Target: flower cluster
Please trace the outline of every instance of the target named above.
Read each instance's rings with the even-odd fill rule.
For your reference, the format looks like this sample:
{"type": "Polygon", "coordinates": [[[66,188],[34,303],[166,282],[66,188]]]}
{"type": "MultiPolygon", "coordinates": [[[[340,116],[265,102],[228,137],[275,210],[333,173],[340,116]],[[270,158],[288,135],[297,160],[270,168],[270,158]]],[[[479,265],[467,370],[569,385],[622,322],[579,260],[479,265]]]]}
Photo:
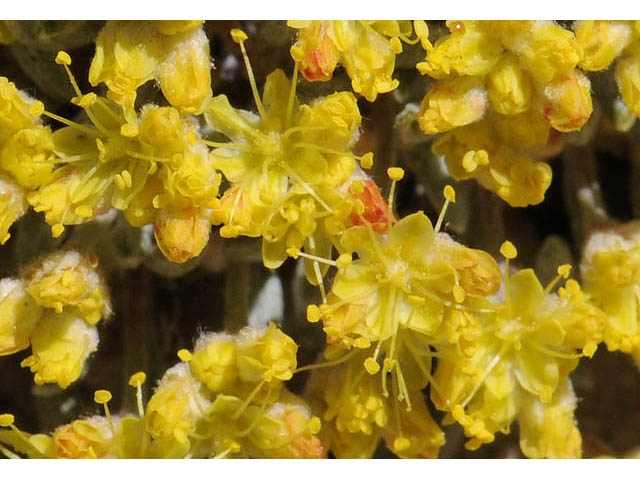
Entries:
{"type": "Polygon", "coordinates": [[[34,262],[23,271],[19,277],[0,279],[0,355],[8,355],[31,347],[33,353],[20,364],[31,369],[36,384],[56,383],[64,389],[78,379],[89,356],[97,350],[98,342],[97,322],[111,314],[111,307],[105,283],[97,271],[97,258],[92,254],[70,250],[56,252],[34,262]]]}
{"type": "Polygon", "coordinates": [[[302,399],[286,390],[282,382],[290,378],[295,370],[297,345],[273,324],[261,331],[246,328],[234,336],[226,334],[207,334],[198,339],[193,354],[186,350],[178,351],[181,362],[166,371],[149,401],[143,406],[141,386],[147,377],[141,371],[131,377],[129,384],[137,389],[138,415],[125,414],[112,416],[107,405],[112,396],[108,391],[100,390],[95,393],[95,401],[104,405],[105,415],[97,415],[74,421],[55,430],[52,435],[28,435],[15,427],[11,414],[0,415],[0,427],[10,427],[0,431],[0,442],[32,458],[321,458],[327,455],[316,435],[320,429],[320,423],[302,399]]]}
{"type": "Polygon", "coordinates": [[[445,157],[450,173],[458,180],[475,178],[484,186],[497,194],[512,206],[524,206],[540,203],[551,180],[551,171],[548,165],[536,161],[547,156],[549,143],[554,142],[556,133],[580,130],[592,113],[592,104],[589,79],[576,68],[582,57],[582,50],[573,33],[550,21],[448,21],[447,25],[452,34],[439,39],[427,53],[426,61],[417,65],[418,71],[437,79],[424,98],[418,116],[421,129],[428,134],[448,132],[433,144],[434,153],[445,157]]]}

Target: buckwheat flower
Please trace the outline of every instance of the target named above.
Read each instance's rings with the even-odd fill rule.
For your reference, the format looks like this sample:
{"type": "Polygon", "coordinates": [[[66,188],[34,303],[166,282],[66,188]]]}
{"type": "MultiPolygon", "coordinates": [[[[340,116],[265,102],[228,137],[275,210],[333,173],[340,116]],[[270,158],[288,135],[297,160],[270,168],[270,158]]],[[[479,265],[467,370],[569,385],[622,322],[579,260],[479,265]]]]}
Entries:
{"type": "Polygon", "coordinates": [[[51,175],[55,165],[55,156],[53,150],[52,133],[49,127],[39,125],[32,128],[27,128],[20,130],[7,139],[0,147],[0,168],[10,175],[22,187],[26,189],[34,189],[47,182],[51,175]]]}
{"type": "Polygon", "coordinates": [[[545,456],[571,457],[580,455],[580,442],[575,440],[574,400],[572,404],[568,376],[576,367],[581,356],[591,357],[602,338],[605,319],[601,311],[587,302],[587,298],[573,279],[555,293],[550,292],[560,279],[568,277],[570,267],[565,265],[558,267],[558,275],[546,288],[542,287],[531,269],[520,270],[514,275],[509,275],[509,260],[515,258],[517,253],[511,242],[505,242],[500,250],[506,258],[504,298],[500,303],[490,302],[478,317],[482,324],[482,333],[474,348],[467,352],[461,352],[457,346],[437,345],[438,366],[432,381],[431,397],[436,407],[449,412],[448,420],[455,420],[464,427],[466,435],[472,438],[465,445],[472,450],[492,441],[497,432],[507,433],[513,420],[521,421],[521,446],[525,454],[532,457],[545,456]],[[567,435],[567,425],[571,425],[570,442],[558,442],[557,439],[567,435]],[[496,310],[492,314],[491,303],[496,310]]]}
{"type": "Polygon", "coordinates": [[[55,454],[56,458],[106,458],[112,451],[113,433],[106,417],[96,415],[85,419],[77,420],[69,424],[62,426],[55,430],[52,436],[55,447],[55,454]]]}
{"type": "Polygon", "coordinates": [[[27,348],[30,344],[30,338],[36,326],[42,315],[43,310],[25,291],[26,284],[23,280],[10,278],[0,279],[0,355],[8,355],[27,348]]]}
{"type": "Polygon", "coordinates": [[[0,245],[4,244],[11,236],[9,230],[13,223],[22,216],[26,212],[28,205],[25,197],[26,191],[10,179],[0,173],[0,245]]]}
{"type": "Polygon", "coordinates": [[[237,340],[237,363],[238,375],[241,380],[248,382],[258,382],[263,381],[270,382],[274,379],[281,380],[290,380],[297,365],[296,355],[298,347],[293,340],[276,327],[275,323],[270,323],[268,327],[262,331],[249,328],[242,329],[237,340]]]}
{"type": "Polygon", "coordinates": [[[212,333],[199,338],[196,343],[191,364],[193,374],[213,392],[220,392],[228,389],[234,385],[238,377],[237,358],[237,347],[234,337],[224,333],[218,334],[212,333]]]}
{"type": "Polygon", "coordinates": [[[31,265],[22,273],[22,277],[26,282],[26,290],[39,306],[55,309],[58,314],[65,311],[81,317],[90,325],[94,325],[111,314],[111,306],[106,285],[97,270],[98,262],[94,254],[70,250],[55,252],[44,257],[31,265]]]}
{"type": "Polygon", "coordinates": [[[40,118],[40,112],[37,107],[36,101],[24,93],[19,91],[14,84],[5,77],[0,77],[0,146],[11,136],[21,130],[31,128],[41,123],[40,118]]]}
{"type": "Polygon", "coordinates": [[[576,40],[583,47],[583,58],[578,65],[583,69],[589,71],[599,71],[608,68],[629,44],[632,40],[634,36],[633,23],[626,21],[601,21],[588,20],[575,22],[575,28],[576,40]]]}
{"type": "Polygon", "coordinates": [[[36,384],[41,385],[45,383],[56,383],[62,388],[67,388],[70,384],[78,379],[89,356],[98,349],[98,335],[96,327],[88,325],[82,318],[72,313],[59,313],[51,312],[44,315],[33,332],[31,338],[32,355],[22,361],[21,366],[29,368],[34,374],[34,380],[36,384]]]}
{"type": "Polygon", "coordinates": [[[195,432],[196,422],[204,416],[207,408],[212,403],[206,396],[206,387],[195,378],[191,372],[187,361],[178,364],[166,371],[159,383],[157,388],[147,404],[145,420],[147,432],[155,439],[173,439],[182,445],[189,441],[189,436],[195,432]]]}
{"type": "Polygon", "coordinates": [[[109,98],[126,107],[131,115],[136,97],[136,89],[148,81],[154,79],[158,82],[163,93],[171,105],[184,112],[191,113],[201,113],[203,105],[211,95],[211,61],[209,55],[209,42],[203,30],[201,21],[108,21],[96,39],[96,52],[89,71],[89,80],[94,87],[103,82],[107,85],[109,98]]]}
{"type": "Polygon", "coordinates": [[[28,199],[36,211],[44,211],[46,221],[51,225],[54,236],[61,236],[65,225],[85,223],[113,206],[122,211],[131,225],[140,226],[159,220],[156,236],[162,250],[171,261],[182,262],[198,255],[207,243],[211,216],[220,207],[217,195],[221,178],[211,164],[208,149],[199,137],[197,121],[183,116],[174,108],[149,105],[142,108],[139,117],[126,118],[121,107],[112,101],[94,94],[81,94],[69,69],[71,60],[65,52],[59,52],[57,60],[66,69],[77,95],[72,101],[84,109],[93,125],[81,125],[45,111],[46,115],[69,126],[58,130],[52,136],[57,168],[36,191],[29,192],[28,199]]]}
{"type": "Polygon", "coordinates": [[[419,366],[414,363],[413,368],[405,370],[409,384],[412,388],[408,402],[413,406],[410,410],[401,407],[397,389],[392,396],[384,393],[378,380],[364,372],[361,365],[370,352],[365,350],[357,353],[344,362],[333,361],[317,364],[307,387],[307,394],[313,407],[322,414],[323,424],[321,439],[337,458],[371,458],[378,444],[383,436],[390,450],[402,458],[435,458],[444,442],[444,435],[427,410],[424,396],[420,391],[426,384],[430,365],[419,366]]]}
{"type": "Polygon", "coordinates": [[[355,168],[355,158],[350,149],[356,137],[361,119],[355,98],[351,92],[339,92],[313,101],[307,105],[298,103],[295,94],[298,66],[291,83],[280,69],[267,76],[262,98],[258,93],[249,60],[244,49],[245,33],[234,29],[231,34],[242,47],[258,114],[232,108],[224,95],[213,97],[205,111],[205,119],[210,127],[228,138],[230,142],[206,142],[215,149],[211,153],[212,165],[221,171],[232,186],[221,196],[222,212],[218,223],[224,223],[219,233],[224,237],[235,237],[241,235],[263,238],[263,263],[270,268],[277,268],[287,259],[287,250],[303,248],[313,255],[330,254],[334,238],[348,221],[352,200],[346,191],[342,191],[355,168]]]}
{"type": "Polygon", "coordinates": [[[590,117],[593,109],[588,78],[576,68],[582,57],[582,50],[573,33],[550,21],[450,21],[446,23],[452,34],[438,40],[432,48],[428,48],[426,60],[417,65],[418,71],[438,79],[423,100],[418,118],[421,129],[427,134],[447,133],[433,144],[434,153],[444,156],[450,171],[456,180],[474,178],[513,206],[524,206],[541,202],[551,180],[550,167],[537,162],[543,151],[555,137],[553,132],[567,132],[580,130],[590,117]]]}
{"type": "Polygon", "coordinates": [[[585,245],[581,268],[585,291],[591,296],[592,302],[603,310],[607,317],[604,340],[609,350],[614,351],[618,350],[638,356],[640,349],[640,326],[637,301],[638,288],[640,284],[640,237],[637,223],[633,222],[607,231],[593,233],[585,245]]]}

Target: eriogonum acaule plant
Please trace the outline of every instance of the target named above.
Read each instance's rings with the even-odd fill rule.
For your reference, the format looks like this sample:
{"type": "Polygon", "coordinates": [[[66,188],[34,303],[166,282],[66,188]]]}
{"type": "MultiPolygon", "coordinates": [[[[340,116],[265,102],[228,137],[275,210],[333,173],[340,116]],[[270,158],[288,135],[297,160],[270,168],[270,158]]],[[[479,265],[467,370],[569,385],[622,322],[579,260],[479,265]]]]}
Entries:
{"type": "Polygon", "coordinates": [[[637,21],[390,21],[334,20],[228,23],[162,20],[92,22],[93,53],[88,58],[75,35],[52,35],[56,25],[0,20],[0,68],[7,50],[20,66],[0,78],[0,333],[0,355],[32,371],[37,397],[61,399],[62,420],[45,419],[54,431],[28,434],[38,426],[0,411],[0,454],[10,458],[363,458],[394,455],[401,458],[434,458],[502,444],[517,421],[520,453],[530,458],[578,458],[593,455],[593,428],[584,431],[580,409],[604,349],[631,354],[640,367],[640,228],[635,220],[610,218],[597,179],[615,170],[613,160],[603,167],[590,160],[596,143],[614,157],[630,150],[631,162],[628,210],[637,216],[638,140],[627,135],[640,112],[640,31],[637,21]],[[101,371],[126,371],[128,377],[110,382],[135,388],[134,408],[114,406],[108,389],[93,392],[100,411],[77,401],[84,387],[102,385],[101,371]],[[561,188],[575,244],[549,251],[536,243],[557,225],[561,188]],[[543,203],[548,218],[522,219],[514,208],[543,203]],[[251,292],[268,270],[271,276],[249,310],[251,292]],[[467,442],[452,454],[446,441],[456,435],[467,442]],[[561,182],[552,183],[552,156],[562,169],[561,182]],[[29,69],[38,55],[50,56],[35,75],[29,69]],[[121,336],[127,348],[103,351],[121,336]],[[191,331],[179,319],[198,318],[191,331]],[[581,257],[579,272],[570,270],[576,257],[581,257]],[[212,296],[194,302],[193,292],[212,296]]]}

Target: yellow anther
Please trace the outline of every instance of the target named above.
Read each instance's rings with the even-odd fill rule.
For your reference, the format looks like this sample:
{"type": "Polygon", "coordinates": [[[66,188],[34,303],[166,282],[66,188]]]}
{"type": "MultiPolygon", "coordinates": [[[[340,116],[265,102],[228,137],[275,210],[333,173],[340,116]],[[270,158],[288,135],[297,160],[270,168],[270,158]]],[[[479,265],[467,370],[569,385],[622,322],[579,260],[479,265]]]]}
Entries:
{"type": "Polygon", "coordinates": [[[190,351],[186,349],[182,349],[177,352],[177,355],[181,361],[186,363],[191,361],[192,359],[192,355],[190,351]]]}
{"type": "Polygon", "coordinates": [[[93,212],[92,208],[86,205],[80,205],[74,209],[74,213],[79,216],[85,218],[89,218],[93,216],[93,212]]]}
{"type": "Polygon", "coordinates": [[[99,404],[105,404],[109,402],[112,398],[112,394],[107,390],[97,390],[94,394],[94,401],[99,404]]]}
{"type": "Polygon", "coordinates": [[[124,179],[123,179],[121,174],[115,174],[114,177],[114,181],[116,185],[119,190],[123,190],[127,187],[126,186],[124,179]]]}
{"type": "Polygon", "coordinates": [[[363,202],[359,199],[356,199],[355,204],[355,210],[358,215],[363,215],[365,211],[365,206],[363,202]]]}
{"type": "Polygon", "coordinates": [[[120,131],[121,135],[127,137],[134,137],[138,135],[139,131],[138,126],[133,124],[128,123],[121,126],[120,131]]]}
{"type": "Polygon", "coordinates": [[[52,235],[54,238],[58,238],[64,231],[64,226],[61,224],[56,224],[51,227],[52,235]]]}
{"type": "Polygon", "coordinates": [[[300,250],[297,248],[288,248],[286,251],[289,256],[295,259],[298,259],[300,254],[300,250]]]}
{"type": "Polygon", "coordinates": [[[94,105],[97,99],[97,95],[92,92],[88,93],[88,94],[72,98],[72,103],[83,108],[89,108],[94,105]]]}
{"type": "Polygon", "coordinates": [[[463,287],[457,285],[453,287],[453,292],[454,300],[458,303],[462,303],[466,297],[466,293],[463,287]]]}
{"type": "Polygon", "coordinates": [[[380,370],[380,365],[371,356],[364,361],[364,366],[366,370],[369,374],[373,375],[379,372],[380,370]]]}
{"type": "Polygon", "coordinates": [[[45,109],[44,108],[44,104],[40,101],[35,101],[29,108],[29,113],[33,116],[39,116],[43,114],[45,109]]]}
{"type": "Polygon", "coordinates": [[[390,179],[394,181],[400,181],[404,177],[404,173],[405,173],[403,169],[399,167],[392,167],[387,169],[387,174],[390,179]]]}
{"type": "Polygon", "coordinates": [[[475,171],[478,166],[478,163],[476,157],[476,152],[473,150],[469,150],[471,151],[466,152],[462,160],[462,165],[466,172],[471,173],[475,171]]]}
{"type": "Polygon", "coordinates": [[[582,352],[584,356],[589,357],[587,358],[592,358],[595,353],[597,349],[597,344],[592,341],[587,343],[584,347],[582,352]]]}
{"type": "Polygon", "coordinates": [[[478,165],[483,166],[488,165],[489,161],[489,156],[487,151],[485,150],[478,150],[475,155],[475,159],[478,164],[478,165]]]}
{"type": "Polygon", "coordinates": [[[455,198],[455,191],[453,187],[449,185],[446,185],[443,190],[443,194],[446,200],[447,200],[452,203],[455,203],[456,199],[455,198]]]}
{"type": "Polygon", "coordinates": [[[352,263],[352,256],[349,254],[344,253],[346,254],[342,254],[337,258],[336,263],[336,265],[338,269],[342,269],[346,267],[352,263]]]}
{"type": "Polygon", "coordinates": [[[372,152],[369,152],[365,154],[360,158],[360,164],[363,169],[370,169],[373,165],[373,159],[374,157],[372,152]]]}
{"type": "Polygon", "coordinates": [[[517,254],[517,250],[515,246],[510,241],[507,241],[503,242],[500,248],[500,252],[504,257],[508,259],[512,259],[516,258],[517,254]]]}
{"type": "Polygon", "coordinates": [[[408,295],[407,298],[408,303],[415,306],[421,306],[425,304],[426,299],[423,297],[412,295],[408,295]]]}
{"type": "Polygon", "coordinates": [[[408,438],[404,437],[397,437],[394,441],[394,450],[401,452],[408,449],[411,445],[411,441],[408,438]]]}
{"type": "Polygon", "coordinates": [[[359,337],[359,338],[355,340],[354,344],[356,348],[363,349],[370,348],[371,344],[370,340],[364,337],[359,337]]]}
{"type": "Polygon", "coordinates": [[[1,415],[0,416],[0,427],[8,427],[14,424],[14,416],[11,414],[3,414],[1,415]]]}
{"type": "Polygon", "coordinates": [[[129,380],[129,385],[133,387],[136,387],[143,384],[146,380],[146,375],[144,372],[140,371],[132,375],[129,380]]]}
{"type": "Polygon", "coordinates": [[[219,233],[222,238],[235,238],[239,236],[239,231],[237,227],[233,225],[226,225],[221,228],[219,233]]]}
{"type": "Polygon", "coordinates": [[[127,170],[123,170],[120,174],[127,188],[131,188],[132,184],[132,178],[130,172],[127,170]]]}
{"type": "Polygon", "coordinates": [[[290,54],[294,61],[297,62],[301,62],[304,60],[305,54],[304,56],[304,51],[299,47],[295,45],[290,48],[290,54]]]}
{"type": "Polygon", "coordinates": [[[363,193],[364,191],[364,186],[363,182],[359,180],[356,180],[352,182],[351,186],[351,190],[354,194],[359,195],[363,193]]]}
{"type": "Polygon", "coordinates": [[[403,48],[401,43],[399,39],[395,37],[390,40],[390,45],[392,50],[395,54],[399,54],[402,53],[403,48]]]}
{"type": "Polygon", "coordinates": [[[59,65],[64,65],[68,66],[72,64],[70,55],[66,52],[61,50],[57,54],[55,59],[55,63],[59,65]]]}
{"type": "Polygon", "coordinates": [[[415,32],[418,38],[423,38],[428,39],[429,33],[429,31],[428,26],[424,20],[414,20],[413,24],[415,32]]]}
{"type": "Polygon", "coordinates": [[[393,359],[389,358],[385,358],[383,362],[383,366],[386,371],[391,371],[394,367],[396,363],[397,362],[393,359]]]}
{"type": "Polygon", "coordinates": [[[308,425],[309,432],[313,435],[317,434],[320,431],[321,427],[321,422],[320,420],[316,415],[309,420],[308,425]]]}
{"type": "Polygon", "coordinates": [[[316,323],[320,320],[321,316],[321,314],[320,310],[318,306],[314,304],[311,304],[307,306],[307,314],[306,312],[307,320],[311,323],[316,323]]]}
{"type": "Polygon", "coordinates": [[[557,269],[557,274],[561,276],[566,280],[569,276],[572,266],[568,264],[560,265],[557,269]]]}
{"type": "Polygon", "coordinates": [[[231,29],[230,33],[234,42],[236,43],[240,43],[244,41],[248,38],[247,34],[243,31],[239,29],[231,29]]]}

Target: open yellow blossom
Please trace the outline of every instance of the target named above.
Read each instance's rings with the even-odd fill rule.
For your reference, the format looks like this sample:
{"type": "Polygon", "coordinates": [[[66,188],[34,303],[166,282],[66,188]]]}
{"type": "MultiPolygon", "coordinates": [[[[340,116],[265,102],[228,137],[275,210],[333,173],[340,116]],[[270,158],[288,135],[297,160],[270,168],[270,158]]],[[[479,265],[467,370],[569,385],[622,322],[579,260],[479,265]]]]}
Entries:
{"type": "Polygon", "coordinates": [[[85,223],[112,206],[123,211],[129,222],[135,226],[141,226],[160,218],[156,236],[162,250],[172,261],[183,262],[199,254],[207,243],[209,232],[208,219],[219,205],[217,195],[221,177],[211,165],[208,149],[199,137],[198,126],[195,120],[184,117],[174,108],[149,105],[143,108],[139,118],[126,119],[121,107],[112,101],[91,93],[85,95],[80,92],[68,66],[70,60],[60,51],[57,60],[68,72],[77,95],[72,102],[84,109],[93,125],[81,125],[50,113],[45,114],[69,126],[56,130],[52,137],[57,168],[38,189],[28,194],[28,199],[36,211],[44,211],[47,222],[51,225],[54,236],[58,236],[64,231],[64,225],[85,223]]]}
{"type": "MultiPolygon", "coordinates": [[[[444,434],[430,416],[426,405],[424,396],[420,391],[426,384],[425,372],[430,370],[430,365],[419,366],[415,363],[412,369],[406,369],[408,382],[413,388],[409,394],[412,407],[410,411],[400,407],[396,389],[393,396],[385,395],[378,381],[362,369],[362,362],[372,352],[360,351],[349,360],[331,368],[314,370],[307,388],[307,394],[314,408],[323,414],[324,425],[321,434],[323,441],[337,458],[371,458],[381,438],[384,437],[389,449],[397,455],[404,458],[435,458],[444,442],[444,434]]],[[[318,367],[324,366],[321,362],[318,367]]]]}
{"type": "Polygon", "coordinates": [[[96,40],[96,52],[90,68],[89,79],[93,87],[103,82],[107,85],[109,98],[126,107],[131,115],[136,97],[136,89],[151,79],[157,80],[164,95],[171,105],[182,111],[190,113],[201,113],[204,102],[211,97],[211,61],[209,55],[209,42],[202,28],[203,21],[108,21],[96,40]]]}
{"type": "Polygon", "coordinates": [[[26,290],[39,306],[55,309],[58,314],[66,311],[80,316],[90,325],[94,325],[111,314],[111,308],[108,292],[104,281],[100,276],[97,270],[97,257],[91,253],[82,253],[71,250],[55,252],[31,264],[22,276],[27,282],[26,290]]]}
{"type": "MultiPolygon", "coordinates": [[[[352,201],[343,187],[356,167],[350,148],[356,136],[361,119],[355,97],[350,92],[338,92],[304,105],[297,102],[295,92],[298,68],[296,63],[293,80],[289,81],[280,69],[267,76],[262,97],[259,96],[249,61],[244,50],[244,40],[240,40],[259,115],[232,108],[225,95],[215,96],[206,107],[205,118],[211,128],[230,139],[228,143],[208,142],[214,149],[211,155],[213,165],[222,171],[231,184],[221,199],[223,214],[220,220],[224,225],[219,232],[224,237],[235,237],[241,235],[263,237],[263,263],[270,268],[277,268],[287,259],[287,249],[305,249],[309,254],[330,256],[333,238],[347,226],[352,201]]],[[[238,31],[231,31],[239,39],[243,38],[238,31]]]]}
{"type": "Polygon", "coordinates": [[[413,363],[424,366],[429,343],[434,342],[448,311],[472,308],[477,299],[495,293],[499,287],[501,276],[498,266],[491,256],[482,251],[467,248],[451,239],[448,235],[439,232],[447,205],[456,198],[453,189],[448,185],[444,191],[446,202],[435,228],[422,211],[405,217],[389,228],[387,236],[376,233],[370,225],[350,227],[341,237],[341,251],[357,254],[358,259],[338,268],[327,302],[318,307],[311,307],[309,320],[322,319],[329,345],[329,357],[334,358],[338,352],[354,348],[359,349],[375,345],[362,367],[372,376],[381,371],[381,385],[383,394],[388,396],[387,375],[391,374],[391,384],[397,391],[396,396],[407,403],[407,410],[411,410],[409,390],[422,388],[407,382],[407,369],[413,363]]]}
{"type": "Polygon", "coordinates": [[[67,388],[70,384],[78,379],[89,356],[98,349],[98,335],[96,327],[88,325],[83,319],[71,313],[58,313],[52,312],[45,315],[38,324],[31,337],[32,355],[22,361],[21,366],[30,368],[34,375],[35,384],[41,385],[45,383],[57,383],[62,388],[67,388]]]}
{"type": "MultiPolygon", "coordinates": [[[[395,65],[395,56],[402,52],[402,41],[411,44],[422,40],[424,45],[428,46],[428,29],[425,22],[415,21],[416,39],[410,39],[412,32],[411,21],[387,21],[317,20],[315,21],[289,21],[287,25],[298,30],[298,38],[294,48],[298,50],[300,58],[293,58],[301,63],[301,73],[308,81],[323,81],[330,80],[337,65],[342,65],[351,79],[353,90],[372,102],[376,100],[378,94],[390,92],[398,87],[399,81],[392,78],[395,65]]],[[[292,51],[292,55],[296,55],[297,51],[292,51]]]]}
{"type": "Polygon", "coordinates": [[[67,425],[62,426],[55,431],[52,436],[55,445],[57,458],[105,458],[110,453],[113,439],[113,434],[110,428],[108,420],[104,417],[100,416],[93,416],[88,418],[75,421],[67,425]]]}
{"type": "Polygon", "coordinates": [[[638,308],[638,290],[640,286],[640,230],[636,221],[607,231],[593,233],[585,246],[581,268],[585,290],[591,297],[593,303],[602,309],[607,316],[607,322],[604,334],[604,340],[609,350],[613,351],[620,350],[637,356],[640,352],[640,318],[638,308]]]}
{"type": "Polygon", "coordinates": [[[556,293],[550,292],[559,280],[568,276],[570,267],[565,265],[558,268],[558,276],[546,288],[542,287],[531,269],[522,270],[513,275],[509,275],[509,260],[515,257],[516,251],[512,244],[505,242],[501,251],[507,259],[503,300],[499,303],[487,301],[486,313],[479,313],[478,317],[482,324],[482,333],[473,349],[462,355],[457,345],[438,345],[438,366],[432,382],[431,397],[436,407],[450,413],[448,420],[460,422],[469,438],[467,448],[474,449],[493,440],[497,432],[508,432],[513,421],[517,419],[521,426],[521,447],[526,455],[532,457],[580,457],[580,439],[576,437],[574,413],[575,401],[568,378],[582,356],[592,356],[601,339],[605,321],[604,313],[589,303],[576,281],[570,280],[556,293]],[[569,433],[570,442],[560,441],[569,433]]]}
{"type": "Polygon", "coordinates": [[[536,162],[541,153],[555,137],[552,131],[567,132],[580,130],[590,117],[592,108],[589,79],[576,68],[582,57],[582,49],[572,32],[551,21],[447,21],[451,34],[440,39],[427,52],[426,60],[417,65],[418,71],[438,79],[424,98],[418,116],[420,127],[426,134],[447,133],[433,144],[434,153],[444,156],[451,173],[456,180],[474,178],[514,207],[540,203],[551,180],[551,172],[548,166],[536,162]]]}
{"type": "Polygon", "coordinates": [[[8,355],[27,348],[30,344],[30,338],[36,326],[42,315],[43,310],[25,291],[26,283],[22,280],[10,278],[0,279],[0,355],[8,355]]]}

